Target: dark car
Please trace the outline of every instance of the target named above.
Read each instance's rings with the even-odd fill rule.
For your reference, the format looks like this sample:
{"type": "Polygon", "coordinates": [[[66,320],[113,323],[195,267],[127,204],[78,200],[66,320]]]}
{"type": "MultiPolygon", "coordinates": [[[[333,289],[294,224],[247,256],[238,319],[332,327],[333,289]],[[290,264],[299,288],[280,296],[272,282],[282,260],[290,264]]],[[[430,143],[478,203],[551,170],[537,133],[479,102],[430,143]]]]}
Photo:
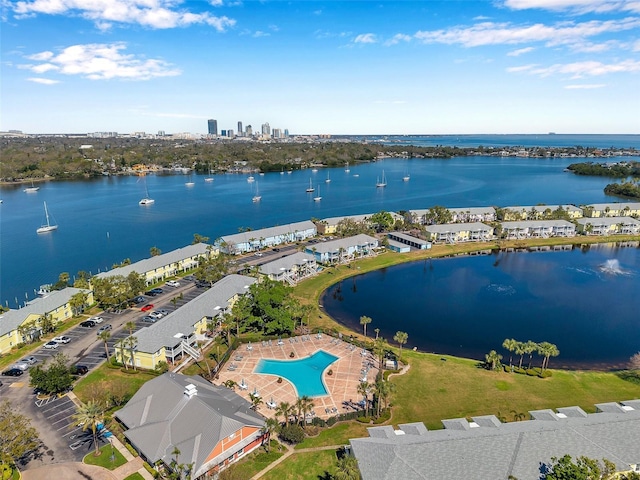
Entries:
{"type": "Polygon", "coordinates": [[[150,291],[153,292],[157,295],[161,294],[163,293],[163,289],[158,287],[159,288],[155,288],[150,291]]]}
{"type": "Polygon", "coordinates": [[[23,375],[24,371],[18,368],[10,368],[2,373],[2,375],[7,376],[15,376],[15,377],[23,375]]]}
{"type": "Polygon", "coordinates": [[[107,331],[112,329],[112,326],[109,324],[105,324],[98,329],[97,334],[98,335],[100,335],[102,332],[107,331]]]}
{"type": "Polygon", "coordinates": [[[157,293],[152,290],[145,292],[145,295],[148,296],[154,297],[159,294],[157,293]]]}
{"type": "Polygon", "coordinates": [[[79,323],[81,327],[90,328],[94,327],[97,324],[93,321],[89,320],[79,323]]]}
{"type": "Polygon", "coordinates": [[[182,278],[186,281],[195,281],[195,276],[192,275],[188,275],[182,278]]]}
{"type": "Polygon", "coordinates": [[[144,296],[137,296],[130,301],[135,304],[139,304],[145,302],[146,298],[145,300],[144,296]]]}
{"type": "Polygon", "coordinates": [[[273,248],[273,252],[280,252],[281,249],[279,248],[273,248]]]}
{"type": "Polygon", "coordinates": [[[211,282],[199,280],[194,284],[199,288],[207,288],[211,287],[211,282]]]}
{"type": "Polygon", "coordinates": [[[84,365],[74,365],[70,367],[70,373],[73,375],[83,375],[87,373],[88,371],[88,367],[84,365]]]}

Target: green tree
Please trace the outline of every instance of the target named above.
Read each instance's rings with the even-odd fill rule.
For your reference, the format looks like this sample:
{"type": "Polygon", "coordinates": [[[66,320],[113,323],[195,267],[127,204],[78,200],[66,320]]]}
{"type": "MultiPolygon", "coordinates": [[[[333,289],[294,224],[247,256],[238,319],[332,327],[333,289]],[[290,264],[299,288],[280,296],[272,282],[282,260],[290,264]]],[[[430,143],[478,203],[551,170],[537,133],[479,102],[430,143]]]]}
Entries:
{"type": "Polygon", "coordinates": [[[110,331],[106,330],[99,333],[98,338],[103,341],[104,346],[107,358],[107,363],[111,362],[110,361],[110,357],[108,345],[108,340],[110,339],[111,335],[110,331]]]}
{"type": "Polygon", "coordinates": [[[407,343],[408,339],[408,333],[400,331],[397,331],[393,338],[399,345],[399,358],[401,357],[402,347],[402,345],[407,343]]]}
{"type": "Polygon", "coordinates": [[[432,207],[425,213],[423,217],[424,223],[429,225],[434,224],[440,224],[451,223],[453,220],[453,215],[447,208],[437,205],[432,207]]]}
{"type": "Polygon", "coordinates": [[[371,390],[371,384],[365,381],[363,381],[358,384],[357,393],[363,396],[365,412],[365,417],[368,417],[369,407],[369,394],[371,390]]]}
{"type": "Polygon", "coordinates": [[[279,434],[280,438],[287,442],[291,444],[296,444],[301,442],[304,440],[305,436],[304,430],[297,424],[291,424],[286,426],[281,429],[279,434]]]}
{"type": "Polygon", "coordinates": [[[371,323],[372,321],[372,319],[370,317],[366,316],[361,316],[360,319],[360,324],[363,325],[363,330],[365,338],[367,337],[367,325],[371,323]]]}
{"type": "Polygon", "coordinates": [[[529,362],[528,369],[532,368],[531,367],[533,352],[537,351],[538,347],[538,343],[529,340],[525,343],[523,347],[524,353],[529,355],[529,362]]]}
{"type": "Polygon", "coordinates": [[[262,403],[264,403],[260,395],[254,395],[253,393],[249,393],[250,400],[251,404],[251,408],[255,411],[257,411],[262,403]]]}
{"type": "Polygon", "coordinates": [[[73,383],[73,376],[71,375],[70,370],[66,365],[68,360],[64,354],[58,353],[53,358],[48,366],[46,361],[41,365],[36,365],[29,369],[30,379],[30,385],[46,394],[56,394],[67,391],[73,383]]]}
{"type": "Polygon", "coordinates": [[[379,365],[378,366],[379,370],[382,371],[384,358],[387,350],[388,344],[383,337],[380,337],[374,341],[373,350],[374,355],[378,358],[379,365]]]}
{"type": "Polygon", "coordinates": [[[543,356],[543,361],[541,367],[541,371],[544,371],[548,366],[549,358],[558,356],[560,352],[556,345],[548,342],[541,342],[538,346],[537,350],[539,355],[543,356]]]}
{"type": "Polygon", "coordinates": [[[288,426],[290,417],[295,413],[295,408],[290,403],[286,402],[280,402],[276,408],[275,413],[277,418],[278,417],[282,416],[286,427],[288,426]]]}
{"type": "Polygon", "coordinates": [[[74,317],[78,316],[82,310],[83,310],[87,303],[88,298],[88,294],[84,292],[79,292],[70,297],[69,304],[72,310],[74,317]]]}
{"type": "Polygon", "coordinates": [[[519,363],[519,369],[521,369],[524,355],[526,352],[525,348],[527,343],[523,342],[517,341],[514,350],[515,354],[520,356],[519,363]]]}
{"type": "Polygon", "coordinates": [[[209,237],[203,236],[197,233],[194,233],[193,239],[192,241],[192,245],[195,245],[199,243],[206,243],[209,241],[209,237]]]}
{"type": "Polygon", "coordinates": [[[513,356],[512,354],[516,349],[519,342],[514,339],[505,339],[502,345],[503,347],[511,353],[509,363],[509,367],[511,370],[513,361],[512,363],[513,356]]]}
{"type": "Polygon", "coordinates": [[[485,355],[485,363],[488,369],[492,370],[496,370],[500,368],[501,363],[502,355],[498,354],[495,350],[491,350],[488,354],[485,355]]]}
{"type": "Polygon", "coordinates": [[[358,480],[361,478],[356,459],[354,456],[347,454],[343,451],[340,457],[337,462],[336,469],[336,473],[332,476],[336,480],[358,480]]]}
{"type": "Polygon", "coordinates": [[[0,465],[14,465],[18,459],[26,460],[31,454],[36,454],[42,444],[38,436],[37,430],[31,426],[30,421],[27,417],[19,413],[15,407],[8,401],[3,401],[0,405],[0,465]]]}
{"type": "Polygon", "coordinates": [[[131,364],[134,371],[137,370],[135,363],[135,348],[137,345],[137,337],[130,335],[123,340],[126,346],[128,347],[130,355],[131,364]]]}
{"type": "Polygon", "coordinates": [[[52,289],[55,290],[61,290],[69,286],[70,276],[68,272],[63,272],[59,274],[59,276],[58,280],[54,285],[53,283],[52,289]]]}
{"type": "Polygon", "coordinates": [[[387,231],[394,225],[394,220],[392,216],[389,212],[383,211],[374,214],[370,217],[369,222],[374,225],[378,232],[387,231]]]}
{"type": "Polygon", "coordinates": [[[280,426],[276,419],[272,418],[265,418],[265,424],[262,429],[263,435],[266,435],[266,442],[265,444],[267,453],[270,452],[270,443],[271,435],[279,430],[280,426]]]}
{"type": "Polygon", "coordinates": [[[98,425],[103,423],[104,411],[101,405],[97,402],[91,400],[86,403],[79,406],[76,412],[73,416],[74,420],[75,421],[82,425],[82,430],[85,431],[90,428],[92,434],[95,451],[95,456],[100,456],[100,447],[98,441],[98,425]]]}
{"type": "Polygon", "coordinates": [[[49,313],[45,313],[40,317],[38,321],[39,325],[39,330],[44,334],[50,333],[55,331],[55,326],[52,315],[49,313]]]}
{"type": "Polygon", "coordinates": [[[152,257],[161,255],[161,250],[155,246],[154,246],[150,248],[150,256],[152,256],[152,257]]]}
{"type": "Polygon", "coordinates": [[[543,478],[546,480],[596,480],[598,479],[609,480],[615,472],[615,465],[604,458],[602,465],[599,461],[581,455],[574,463],[570,455],[564,455],[562,458],[552,457],[552,463],[547,467],[547,471],[543,478]]]}

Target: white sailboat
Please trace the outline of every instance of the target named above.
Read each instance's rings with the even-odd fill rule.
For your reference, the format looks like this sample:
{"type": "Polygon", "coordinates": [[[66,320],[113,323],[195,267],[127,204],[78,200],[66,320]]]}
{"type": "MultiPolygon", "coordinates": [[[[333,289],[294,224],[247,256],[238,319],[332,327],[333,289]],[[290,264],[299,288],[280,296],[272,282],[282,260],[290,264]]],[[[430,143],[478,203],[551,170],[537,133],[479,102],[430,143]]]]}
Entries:
{"type": "Polygon", "coordinates": [[[329,174],[329,170],[327,173],[327,178],[325,179],[325,183],[330,183],[331,181],[329,174]]]}
{"type": "Polygon", "coordinates": [[[23,189],[24,192],[29,193],[33,193],[38,191],[40,187],[34,185],[33,181],[30,183],[32,183],[31,187],[27,187],[23,189]]]}
{"type": "Polygon", "coordinates": [[[318,202],[322,200],[322,196],[320,194],[320,188],[318,185],[318,189],[317,196],[316,196],[312,199],[316,202],[318,202]]]}
{"type": "Polygon", "coordinates": [[[410,176],[408,172],[406,172],[406,173],[403,177],[403,181],[407,182],[408,181],[410,180],[410,176]]]}
{"type": "Polygon", "coordinates": [[[189,179],[185,184],[186,187],[193,187],[194,185],[194,183],[190,174],[189,179]]]}
{"type": "Polygon", "coordinates": [[[260,202],[262,197],[261,196],[259,193],[258,182],[256,182],[256,193],[253,197],[252,200],[255,204],[256,203],[260,202]]]}
{"type": "Polygon", "coordinates": [[[214,179],[212,175],[212,171],[210,167],[209,168],[209,176],[204,179],[205,182],[213,182],[214,179]]]}
{"type": "Polygon", "coordinates": [[[387,183],[384,171],[383,169],[382,174],[382,179],[378,178],[376,185],[376,187],[383,188],[387,186],[387,183]]]}
{"type": "Polygon", "coordinates": [[[315,191],[315,190],[312,185],[312,181],[310,177],[310,182],[309,186],[306,190],[307,193],[311,193],[315,191]]]}
{"type": "Polygon", "coordinates": [[[247,176],[247,182],[249,183],[253,183],[255,180],[253,176],[249,176],[248,178],[247,176]]]}
{"type": "Polygon", "coordinates": [[[52,231],[57,230],[58,226],[56,224],[52,224],[49,217],[49,213],[47,207],[46,202],[44,202],[44,208],[46,220],[46,224],[44,224],[36,230],[38,234],[43,233],[51,232],[52,231]]]}
{"type": "Polygon", "coordinates": [[[349,173],[350,171],[349,164],[350,163],[346,162],[345,171],[345,173],[349,173]]]}
{"type": "Polygon", "coordinates": [[[139,201],[139,204],[142,205],[150,205],[154,203],[155,201],[154,199],[150,198],[148,190],[145,183],[145,197],[139,201]]]}

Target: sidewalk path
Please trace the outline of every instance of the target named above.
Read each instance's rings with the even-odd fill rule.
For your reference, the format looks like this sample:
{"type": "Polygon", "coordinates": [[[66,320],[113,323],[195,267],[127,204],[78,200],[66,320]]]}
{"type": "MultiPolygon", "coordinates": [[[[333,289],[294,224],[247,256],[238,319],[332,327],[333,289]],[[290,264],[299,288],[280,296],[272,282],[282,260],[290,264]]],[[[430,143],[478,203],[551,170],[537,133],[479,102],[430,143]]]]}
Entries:
{"type": "Polygon", "coordinates": [[[320,451],[327,450],[337,450],[343,447],[345,445],[336,445],[317,447],[307,448],[296,450],[291,446],[284,444],[288,451],[284,455],[274,462],[270,464],[251,478],[251,480],[256,480],[260,478],[264,475],[269,471],[278,465],[291,456],[298,453],[304,453],[320,451]]]}

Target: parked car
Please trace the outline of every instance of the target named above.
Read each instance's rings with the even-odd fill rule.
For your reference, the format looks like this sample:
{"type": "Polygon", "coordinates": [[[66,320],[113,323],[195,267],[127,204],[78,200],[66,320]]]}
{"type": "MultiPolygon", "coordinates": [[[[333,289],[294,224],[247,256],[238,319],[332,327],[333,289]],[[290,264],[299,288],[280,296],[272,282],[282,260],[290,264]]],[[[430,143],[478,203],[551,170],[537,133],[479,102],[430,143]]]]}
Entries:
{"type": "Polygon", "coordinates": [[[142,317],[142,322],[147,323],[155,323],[158,319],[150,315],[149,315],[142,317]]]}
{"type": "Polygon", "coordinates": [[[112,329],[112,327],[110,324],[106,324],[102,326],[97,330],[97,335],[100,335],[102,332],[107,331],[112,329]]]}
{"type": "Polygon", "coordinates": [[[53,340],[48,342],[43,345],[45,349],[57,349],[59,345],[59,343],[53,340]]]}
{"type": "Polygon", "coordinates": [[[159,309],[156,311],[164,316],[167,316],[170,312],[168,310],[164,309],[159,309]]]}
{"type": "Polygon", "coordinates": [[[23,375],[24,372],[22,370],[15,368],[10,368],[2,373],[2,375],[7,376],[19,376],[23,375]]]}
{"type": "Polygon", "coordinates": [[[26,363],[18,362],[15,364],[11,365],[10,369],[11,368],[12,369],[16,368],[21,370],[24,371],[29,370],[27,369],[31,367],[32,366],[26,363]]]}
{"type": "Polygon", "coordinates": [[[59,336],[54,338],[53,337],[53,341],[57,343],[63,344],[67,344],[71,341],[71,337],[65,336],[59,336]]]}
{"type": "Polygon", "coordinates": [[[97,316],[89,318],[89,321],[93,321],[96,325],[97,324],[103,323],[104,319],[103,318],[99,316],[97,316]]]}
{"type": "Polygon", "coordinates": [[[148,296],[154,297],[158,294],[152,290],[145,292],[145,295],[148,296]]]}
{"type": "Polygon", "coordinates": [[[181,284],[177,281],[173,280],[170,280],[166,282],[166,285],[172,287],[179,287],[180,285],[181,284]]]}
{"type": "Polygon", "coordinates": [[[273,248],[273,252],[280,252],[280,248],[273,248]]]}
{"type": "Polygon", "coordinates": [[[207,288],[211,287],[211,282],[206,281],[198,280],[195,285],[199,288],[207,288]]]}
{"type": "Polygon", "coordinates": [[[144,296],[137,296],[130,301],[135,304],[139,304],[145,302],[146,300],[144,296]]]}
{"type": "Polygon", "coordinates": [[[258,257],[262,257],[263,255],[263,253],[261,252],[255,252],[254,255],[258,257]]]}
{"type": "Polygon", "coordinates": [[[160,319],[164,317],[165,316],[161,313],[156,311],[152,312],[147,316],[150,316],[156,319],[160,319]]]}
{"type": "Polygon", "coordinates": [[[156,293],[154,294],[158,295],[163,293],[163,289],[158,287],[159,288],[155,288],[149,291],[156,293]]]}
{"type": "Polygon", "coordinates": [[[30,365],[33,365],[38,362],[38,359],[36,357],[32,356],[27,356],[29,357],[26,357],[21,360],[17,363],[26,363],[30,365]]]}
{"type": "Polygon", "coordinates": [[[184,277],[183,276],[183,280],[188,281],[194,281],[196,280],[194,275],[188,275],[184,277]]]}
{"type": "Polygon", "coordinates": [[[84,365],[74,365],[70,367],[70,373],[73,375],[83,375],[87,373],[88,371],[88,367],[84,365]]]}
{"type": "Polygon", "coordinates": [[[141,311],[145,312],[153,309],[154,307],[154,305],[152,304],[148,304],[141,307],[141,311]]]}
{"type": "Polygon", "coordinates": [[[91,320],[86,320],[88,321],[84,321],[79,324],[82,327],[87,328],[91,328],[95,326],[96,324],[95,322],[91,320]]]}

